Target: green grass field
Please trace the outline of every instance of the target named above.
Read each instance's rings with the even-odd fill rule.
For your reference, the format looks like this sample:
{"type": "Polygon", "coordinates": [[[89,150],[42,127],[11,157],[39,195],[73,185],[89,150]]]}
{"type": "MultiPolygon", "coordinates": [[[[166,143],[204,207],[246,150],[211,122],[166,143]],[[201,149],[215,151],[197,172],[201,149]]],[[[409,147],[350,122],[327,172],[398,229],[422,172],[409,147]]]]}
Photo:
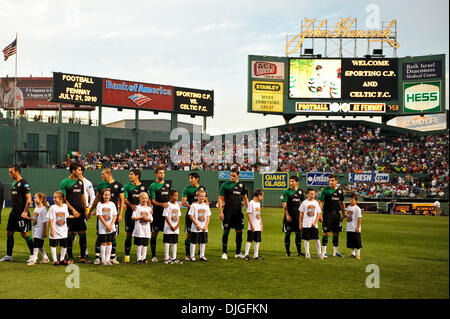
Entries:
{"type": "MultiPolygon", "coordinates": [[[[100,265],[80,265],[80,289],[70,289],[66,287],[66,278],[70,275],[63,266],[55,267],[51,264],[27,266],[25,262],[29,256],[26,244],[19,234],[15,234],[14,262],[0,262],[0,298],[90,298],[124,298],[229,299],[233,298],[240,299],[294,299],[335,298],[340,299],[449,298],[449,217],[369,215],[364,214],[362,228],[363,247],[361,251],[361,259],[330,257],[324,260],[317,259],[315,245],[311,242],[312,259],[308,260],[300,257],[284,257],[284,235],[281,230],[282,209],[268,208],[262,210],[264,229],[260,251],[263,261],[247,261],[234,259],[235,238],[233,230],[229,238],[229,256],[234,257],[225,261],[221,259],[221,238],[222,232],[216,208],[214,209],[209,231],[209,242],[205,248],[209,263],[187,262],[181,265],[151,264],[145,265],[123,264],[107,267],[100,265]],[[380,270],[380,288],[366,288],[366,277],[371,274],[365,270],[369,264],[377,264],[380,270]]],[[[6,227],[9,210],[4,208],[0,228],[0,255],[6,255],[6,227]]],[[[95,219],[88,222],[88,246],[90,255],[94,256],[95,228],[95,219]]],[[[346,248],[346,234],[342,233],[339,250],[346,256],[350,255],[350,250],[346,248]]],[[[124,232],[118,237],[118,253],[120,262],[123,257],[124,232]]],[[[179,238],[178,255],[184,258],[184,234],[179,238]]],[[[162,237],[160,233],[157,249],[158,257],[163,255],[162,237]]],[[[78,239],[74,246],[74,257],[79,254],[78,239]]],[[[45,248],[49,257],[51,252],[46,238],[45,248]]],[[[330,239],[328,255],[332,255],[332,245],[330,239]]],[[[295,250],[293,235],[290,250],[295,250]]],[[[131,256],[135,260],[135,245],[131,256]]],[[[247,237],[245,231],[243,249],[247,237]]]]}

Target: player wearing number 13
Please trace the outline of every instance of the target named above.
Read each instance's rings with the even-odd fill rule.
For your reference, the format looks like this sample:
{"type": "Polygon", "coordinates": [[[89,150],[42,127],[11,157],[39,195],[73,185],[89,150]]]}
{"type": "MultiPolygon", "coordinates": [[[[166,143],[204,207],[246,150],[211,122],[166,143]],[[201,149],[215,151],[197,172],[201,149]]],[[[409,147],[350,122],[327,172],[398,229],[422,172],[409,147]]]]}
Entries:
{"type": "Polygon", "coordinates": [[[14,244],[14,232],[20,232],[22,236],[26,241],[31,255],[33,255],[33,244],[32,237],[27,233],[31,228],[30,221],[23,218],[22,215],[30,216],[28,210],[32,201],[31,198],[30,187],[27,181],[21,178],[20,169],[16,164],[9,167],[9,175],[14,181],[11,189],[12,209],[9,216],[7,227],[7,255],[0,260],[1,261],[11,261],[13,260],[12,256],[14,244]]]}

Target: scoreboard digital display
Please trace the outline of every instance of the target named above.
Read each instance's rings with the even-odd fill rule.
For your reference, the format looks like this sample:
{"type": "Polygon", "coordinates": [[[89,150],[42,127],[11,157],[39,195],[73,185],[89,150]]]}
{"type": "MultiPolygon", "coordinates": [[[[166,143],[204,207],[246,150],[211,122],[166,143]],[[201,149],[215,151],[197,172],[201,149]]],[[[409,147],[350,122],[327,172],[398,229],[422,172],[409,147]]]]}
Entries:
{"type": "Polygon", "coordinates": [[[443,112],[445,103],[445,55],[399,58],[370,57],[362,58],[316,58],[302,57],[298,58],[261,56],[250,55],[248,59],[248,112],[284,115],[343,115],[394,116],[415,113],[419,114],[443,112]]]}
{"type": "Polygon", "coordinates": [[[102,105],[102,87],[103,79],[95,77],[54,72],[53,77],[53,94],[52,101],[57,102],[64,103],[90,105],[102,105]]]}
{"type": "Polygon", "coordinates": [[[165,85],[128,81],[56,72],[54,72],[53,81],[53,91],[51,102],[68,103],[78,105],[91,105],[130,109],[145,110],[157,112],[164,112],[190,115],[195,116],[213,116],[214,112],[214,91],[170,86],[165,85]]]}

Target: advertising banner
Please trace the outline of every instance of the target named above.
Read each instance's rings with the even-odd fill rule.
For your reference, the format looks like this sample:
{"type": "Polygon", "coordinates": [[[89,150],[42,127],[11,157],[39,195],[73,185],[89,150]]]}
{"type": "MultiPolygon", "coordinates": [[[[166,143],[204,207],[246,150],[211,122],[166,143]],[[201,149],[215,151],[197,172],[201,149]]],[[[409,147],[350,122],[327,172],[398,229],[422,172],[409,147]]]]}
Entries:
{"type": "Polygon", "coordinates": [[[161,85],[110,79],[106,78],[103,81],[103,105],[130,108],[137,108],[146,110],[150,110],[173,111],[173,87],[161,85]]]}
{"type": "MultiPolygon", "coordinates": [[[[239,180],[253,180],[254,178],[254,172],[252,171],[241,171],[239,175],[239,180]]],[[[219,180],[229,180],[230,178],[230,171],[219,171],[219,180]]]]}
{"type": "Polygon", "coordinates": [[[442,64],[440,60],[430,60],[432,61],[417,62],[403,63],[402,67],[403,75],[403,80],[426,80],[436,78],[440,78],[442,75],[442,64]]]}
{"type": "Polygon", "coordinates": [[[263,173],[262,176],[262,186],[263,190],[284,190],[288,188],[289,186],[289,173],[285,172],[280,173],[280,172],[276,173],[263,173]]]}
{"type": "Polygon", "coordinates": [[[283,82],[254,81],[252,82],[252,111],[277,112],[283,112],[283,82]]]}
{"type": "Polygon", "coordinates": [[[329,175],[334,174],[330,172],[325,173],[319,172],[307,172],[307,186],[328,186],[329,183],[328,178],[329,175]]]}
{"type": "Polygon", "coordinates": [[[284,80],[285,77],[284,72],[285,67],[283,62],[279,62],[257,61],[252,61],[252,78],[263,79],[284,80]]]}
{"type": "Polygon", "coordinates": [[[421,131],[426,131],[443,130],[447,129],[447,122],[445,113],[441,113],[439,114],[416,115],[397,117],[395,120],[395,126],[403,128],[411,129],[421,131]]]}
{"type": "Polygon", "coordinates": [[[408,83],[404,83],[404,112],[407,113],[428,112],[441,112],[441,81],[430,81],[432,82],[408,83]]]}
{"type": "Polygon", "coordinates": [[[387,173],[380,173],[366,172],[364,173],[349,173],[349,182],[353,183],[354,182],[360,182],[373,183],[380,182],[384,183],[389,182],[389,174],[387,173]]]}
{"type": "Polygon", "coordinates": [[[400,203],[395,205],[395,214],[416,215],[435,215],[436,213],[436,209],[433,203],[400,203]]]}
{"type": "MultiPolygon", "coordinates": [[[[17,108],[23,108],[26,110],[37,110],[41,111],[50,110],[58,110],[60,103],[50,102],[48,100],[52,97],[53,77],[18,77],[16,84],[14,78],[0,78],[0,108],[13,109],[16,102],[17,104],[17,108]]],[[[62,106],[62,110],[95,110],[94,106],[81,105],[76,107],[72,104],[63,103],[62,106]]]]}

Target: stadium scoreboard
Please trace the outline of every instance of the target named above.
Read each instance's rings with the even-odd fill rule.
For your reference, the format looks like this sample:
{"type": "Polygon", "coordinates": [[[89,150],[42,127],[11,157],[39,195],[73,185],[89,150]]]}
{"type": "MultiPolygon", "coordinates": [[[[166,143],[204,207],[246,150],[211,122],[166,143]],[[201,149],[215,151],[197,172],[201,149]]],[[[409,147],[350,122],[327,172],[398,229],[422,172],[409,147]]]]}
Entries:
{"type": "Polygon", "coordinates": [[[57,72],[53,72],[53,93],[50,102],[66,103],[78,105],[87,105],[113,107],[120,109],[132,109],[183,114],[194,116],[214,116],[214,91],[179,87],[164,85],[121,80],[57,72]]]}
{"type": "Polygon", "coordinates": [[[317,58],[301,57],[297,58],[261,56],[250,55],[248,59],[248,112],[268,114],[291,115],[340,115],[395,116],[407,114],[439,113],[445,111],[445,55],[432,55],[421,57],[391,58],[372,57],[364,58],[317,58]]]}

